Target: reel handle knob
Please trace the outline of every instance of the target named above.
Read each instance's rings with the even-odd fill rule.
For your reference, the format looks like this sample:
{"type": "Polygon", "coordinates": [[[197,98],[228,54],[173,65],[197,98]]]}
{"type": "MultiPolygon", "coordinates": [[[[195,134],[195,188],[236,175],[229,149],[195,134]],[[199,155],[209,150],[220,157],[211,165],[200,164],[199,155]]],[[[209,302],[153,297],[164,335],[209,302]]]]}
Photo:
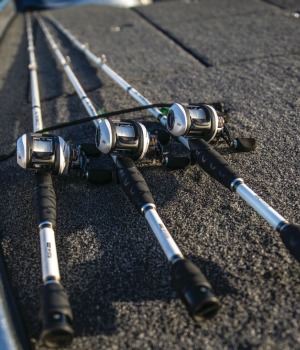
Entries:
{"type": "Polygon", "coordinates": [[[112,170],[108,169],[104,169],[98,168],[100,169],[89,169],[85,175],[88,181],[94,184],[104,184],[108,183],[112,181],[112,170]]]}
{"type": "Polygon", "coordinates": [[[164,158],[162,163],[166,168],[171,169],[184,169],[190,165],[190,161],[189,157],[176,157],[168,156],[164,158]]]}
{"type": "Polygon", "coordinates": [[[219,311],[220,304],[216,296],[213,294],[211,286],[199,268],[188,259],[180,259],[173,264],[171,273],[174,286],[187,308],[190,314],[195,321],[212,318],[219,311]]]}
{"type": "Polygon", "coordinates": [[[283,242],[287,248],[297,261],[300,262],[300,227],[299,225],[291,224],[287,224],[283,226],[283,227],[280,231],[280,235],[283,242]]]}
{"type": "Polygon", "coordinates": [[[159,143],[162,145],[167,145],[169,143],[171,135],[170,134],[170,133],[164,130],[159,129],[155,131],[155,134],[159,143]]]}
{"type": "Polygon", "coordinates": [[[53,348],[70,345],[74,336],[74,331],[72,325],[73,321],[73,317],[67,294],[61,284],[56,282],[51,283],[43,286],[41,301],[40,319],[42,326],[42,330],[40,338],[41,342],[48,347],[53,348]]]}
{"type": "Polygon", "coordinates": [[[252,138],[236,138],[233,143],[235,148],[243,152],[250,152],[255,150],[257,146],[257,144],[256,139],[252,138]]]}
{"type": "Polygon", "coordinates": [[[93,143],[82,143],[80,146],[82,150],[85,154],[86,156],[91,157],[100,157],[102,154],[95,144],[93,143]]]}

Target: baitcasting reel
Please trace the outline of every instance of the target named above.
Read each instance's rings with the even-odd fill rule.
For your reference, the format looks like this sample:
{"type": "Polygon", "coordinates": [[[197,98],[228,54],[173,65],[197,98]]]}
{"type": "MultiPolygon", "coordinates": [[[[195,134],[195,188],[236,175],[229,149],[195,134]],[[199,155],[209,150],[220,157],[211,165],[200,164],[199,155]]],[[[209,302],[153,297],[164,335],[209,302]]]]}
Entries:
{"type": "Polygon", "coordinates": [[[202,104],[196,107],[190,107],[188,108],[178,103],[174,103],[171,107],[168,113],[167,118],[167,128],[170,133],[174,136],[199,137],[203,139],[208,142],[213,140],[219,131],[221,131],[225,123],[224,117],[217,114],[216,110],[212,107],[206,104],[202,104]]]}
{"type": "Polygon", "coordinates": [[[62,138],[55,135],[35,133],[25,134],[17,140],[17,162],[22,168],[46,171],[56,175],[61,174],[65,174],[68,172],[70,160],[70,148],[62,138]]]}
{"type": "Polygon", "coordinates": [[[96,145],[100,152],[114,156],[124,156],[132,158],[134,160],[139,160],[143,158],[149,149],[150,141],[149,133],[143,124],[133,121],[113,121],[105,119],[101,123],[96,132],[96,145]]]}
{"type": "Polygon", "coordinates": [[[149,134],[147,130],[143,124],[133,121],[113,121],[105,119],[100,125],[96,132],[96,147],[103,153],[121,157],[123,156],[128,157],[134,160],[140,160],[147,154],[158,158],[164,166],[170,169],[181,169],[187,167],[190,163],[189,157],[175,157],[170,155],[169,152],[165,152],[164,147],[170,140],[170,134],[164,130],[156,130],[153,134],[149,134]]]}

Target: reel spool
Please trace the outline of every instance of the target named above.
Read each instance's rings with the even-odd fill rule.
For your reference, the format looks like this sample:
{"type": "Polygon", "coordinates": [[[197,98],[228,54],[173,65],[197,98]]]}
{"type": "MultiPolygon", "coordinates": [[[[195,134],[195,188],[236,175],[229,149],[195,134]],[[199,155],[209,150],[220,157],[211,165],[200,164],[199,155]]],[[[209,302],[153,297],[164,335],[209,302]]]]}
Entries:
{"type": "Polygon", "coordinates": [[[70,148],[61,137],[54,135],[45,135],[37,133],[33,133],[29,134],[25,134],[17,140],[17,163],[23,168],[49,172],[56,175],[61,174],[66,174],[68,171],[70,159],[70,148]]]}
{"type": "Polygon", "coordinates": [[[173,136],[200,137],[208,142],[214,139],[218,131],[222,131],[221,130],[225,122],[222,116],[218,117],[216,110],[212,107],[208,105],[204,104],[192,108],[188,108],[178,103],[174,103],[171,107],[167,116],[167,129],[173,136]]]}
{"type": "Polygon", "coordinates": [[[101,123],[96,132],[96,146],[102,153],[117,156],[124,156],[129,157],[134,160],[139,160],[143,158],[148,150],[150,142],[150,138],[147,130],[143,124],[133,121],[122,121],[114,122],[105,118],[101,123]]]}

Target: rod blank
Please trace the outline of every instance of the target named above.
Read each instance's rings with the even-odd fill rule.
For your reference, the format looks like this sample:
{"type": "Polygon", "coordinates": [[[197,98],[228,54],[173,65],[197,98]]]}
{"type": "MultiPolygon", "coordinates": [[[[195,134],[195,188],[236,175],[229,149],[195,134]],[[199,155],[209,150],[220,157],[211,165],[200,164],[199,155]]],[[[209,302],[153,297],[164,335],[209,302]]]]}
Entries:
{"type": "MultiPolygon", "coordinates": [[[[41,296],[41,307],[39,316],[42,327],[40,338],[41,342],[47,346],[51,347],[64,346],[70,344],[73,338],[74,334],[72,326],[73,318],[71,309],[66,292],[60,283],[60,275],[56,248],[54,228],[56,224],[56,199],[51,174],[44,172],[35,172],[35,184],[33,192],[33,202],[39,229],[40,239],[43,284],[41,296]]],[[[29,61],[32,107],[33,127],[34,132],[43,129],[43,127],[38,83],[37,74],[37,67],[33,42],[31,15],[26,12],[26,24],[28,40],[29,61]]]]}

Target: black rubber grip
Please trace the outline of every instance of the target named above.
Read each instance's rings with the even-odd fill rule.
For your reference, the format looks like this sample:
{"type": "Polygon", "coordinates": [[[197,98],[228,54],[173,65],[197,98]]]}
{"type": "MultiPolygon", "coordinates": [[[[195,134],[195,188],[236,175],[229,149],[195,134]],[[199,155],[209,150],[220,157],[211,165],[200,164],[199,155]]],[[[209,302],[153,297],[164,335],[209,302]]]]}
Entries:
{"type": "Polygon", "coordinates": [[[219,302],[215,295],[213,294],[211,286],[199,268],[188,259],[182,259],[175,262],[172,266],[172,278],[174,286],[187,308],[190,314],[196,322],[205,319],[212,318],[217,313],[220,306],[219,302]]]}
{"type": "Polygon", "coordinates": [[[87,178],[89,182],[96,184],[103,184],[108,183],[112,181],[112,170],[108,169],[89,169],[88,172],[87,178]]]}
{"type": "Polygon", "coordinates": [[[145,180],[137,168],[133,160],[129,158],[125,157],[121,157],[116,159],[116,168],[117,176],[118,180],[127,196],[135,206],[140,213],[142,209],[146,204],[150,203],[154,204],[154,200],[151,193],[145,180]]]}
{"type": "Polygon", "coordinates": [[[291,224],[286,224],[280,231],[280,235],[283,242],[292,255],[293,255],[298,262],[300,262],[300,227],[299,225],[291,224]]]}
{"type": "Polygon", "coordinates": [[[38,224],[45,221],[52,223],[54,228],[56,224],[56,198],[53,186],[52,178],[50,174],[45,172],[35,172],[35,183],[33,191],[33,203],[38,224]]]}
{"type": "Polygon", "coordinates": [[[74,334],[72,325],[73,323],[73,317],[67,294],[61,284],[57,283],[51,283],[44,286],[42,291],[41,300],[40,320],[42,325],[42,330],[40,338],[41,342],[48,347],[53,348],[69,345],[72,341],[74,334]]]}
{"type": "Polygon", "coordinates": [[[216,151],[205,141],[201,139],[197,140],[193,139],[189,140],[189,144],[191,152],[192,157],[198,164],[202,169],[224,186],[230,190],[231,190],[231,184],[235,179],[240,177],[230,166],[224,158],[216,151]]]}

